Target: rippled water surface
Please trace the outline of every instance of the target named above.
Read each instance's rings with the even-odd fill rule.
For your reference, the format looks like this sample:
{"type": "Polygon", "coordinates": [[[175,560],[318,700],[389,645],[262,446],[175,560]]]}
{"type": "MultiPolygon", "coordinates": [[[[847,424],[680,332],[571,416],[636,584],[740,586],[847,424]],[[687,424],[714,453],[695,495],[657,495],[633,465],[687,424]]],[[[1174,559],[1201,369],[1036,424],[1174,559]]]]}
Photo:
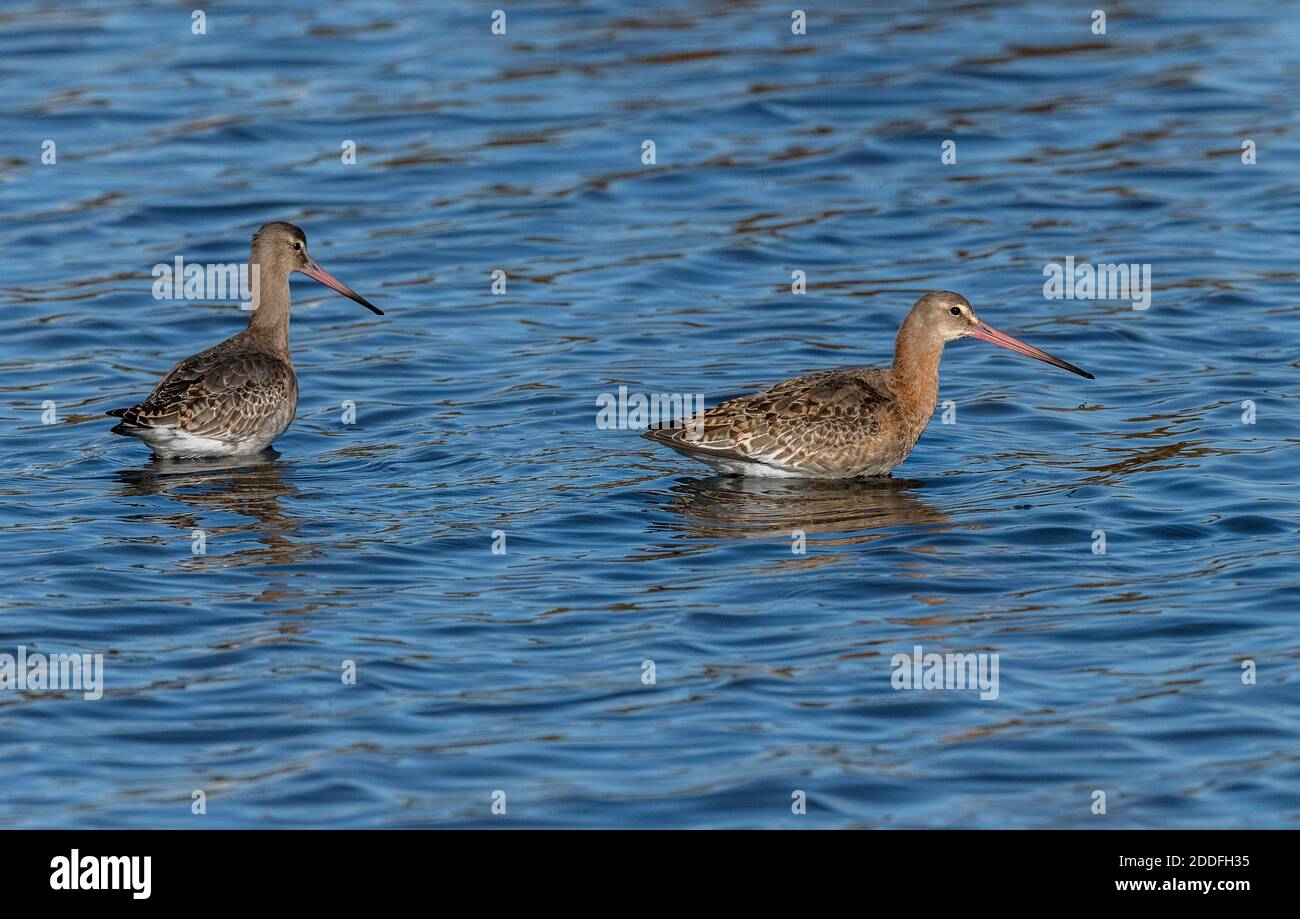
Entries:
{"type": "Polygon", "coordinates": [[[1088,6],[1062,3],[818,4],[803,36],[792,35],[789,4],[533,2],[509,7],[506,35],[491,34],[491,4],[210,4],[204,36],[191,35],[190,7],[166,3],[18,3],[0,9],[0,457],[1,651],[103,653],[105,695],[0,690],[0,824],[8,826],[634,826],[789,827],[1294,826],[1299,818],[1297,447],[1300,11],[1294,3],[1112,3],[1105,36],[1092,34],[1088,6]],[[1094,372],[1093,383],[972,340],[949,346],[940,385],[957,423],[935,418],[913,454],[887,483],[804,485],[722,478],[627,431],[597,427],[597,398],[610,391],[702,393],[708,405],[809,370],[889,361],[896,326],[922,290],[961,290],[987,320],[1094,372]],[[246,316],[233,304],[155,301],[150,271],[156,262],[245,260],[252,230],[277,218],[302,225],[319,262],[386,310],[382,319],[297,276],[292,344],[303,398],[276,455],[237,465],[159,465],[101,414],[140,399],[177,359],[238,331],[246,316]],[[1043,266],[1065,260],[1151,264],[1152,304],[1043,298],[1043,266]],[[891,659],[920,645],[926,652],[999,654],[1000,693],[894,690],[891,659]],[[1258,164],[1242,164],[1242,140],[1255,141],[1258,164]],[[790,813],[795,790],[807,792],[807,815],[790,813]]]}

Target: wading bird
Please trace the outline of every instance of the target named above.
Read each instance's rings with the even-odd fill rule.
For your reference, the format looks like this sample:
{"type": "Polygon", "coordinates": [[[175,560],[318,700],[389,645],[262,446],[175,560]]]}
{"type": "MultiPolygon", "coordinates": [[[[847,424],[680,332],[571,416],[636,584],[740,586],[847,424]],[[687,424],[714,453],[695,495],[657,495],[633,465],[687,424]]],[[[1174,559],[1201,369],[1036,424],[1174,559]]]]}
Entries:
{"type": "Polygon", "coordinates": [[[938,397],[938,370],[945,343],[964,337],[977,338],[1092,379],[1088,372],[997,330],[980,320],[965,297],[950,291],[934,291],[921,296],[903,322],[896,339],[893,364],[889,370],[866,367],[824,371],[783,381],[762,393],[728,400],[698,415],[654,427],[642,435],[727,474],[831,479],[887,475],[909,455],[932,415],[938,397]]]}
{"type": "Polygon", "coordinates": [[[298,399],[298,388],[288,343],[290,316],[290,274],[298,271],[358,302],[379,316],[383,312],[320,267],[308,254],[305,233],[291,223],[275,222],[262,226],[253,237],[250,260],[259,281],[247,329],[220,343],[180,361],[161,381],[146,400],[134,406],[110,410],[105,414],[123,419],[111,432],[141,439],[161,458],[200,458],[254,454],[268,447],[292,422],[298,399]]]}

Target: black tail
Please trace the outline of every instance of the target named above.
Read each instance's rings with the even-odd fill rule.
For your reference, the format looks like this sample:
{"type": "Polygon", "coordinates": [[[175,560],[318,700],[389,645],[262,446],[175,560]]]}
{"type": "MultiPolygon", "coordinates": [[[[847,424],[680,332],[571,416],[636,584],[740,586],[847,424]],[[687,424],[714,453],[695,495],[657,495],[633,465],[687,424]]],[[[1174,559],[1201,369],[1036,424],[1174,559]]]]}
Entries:
{"type": "MultiPolygon", "coordinates": [[[[135,436],[140,429],[140,426],[128,420],[124,420],[111,428],[109,432],[124,436],[135,436]]],[[[132,411],[133,407],[116,408],[105,412],[106,416],[116,417],[126,419],[127,414],[132,411]]]]}

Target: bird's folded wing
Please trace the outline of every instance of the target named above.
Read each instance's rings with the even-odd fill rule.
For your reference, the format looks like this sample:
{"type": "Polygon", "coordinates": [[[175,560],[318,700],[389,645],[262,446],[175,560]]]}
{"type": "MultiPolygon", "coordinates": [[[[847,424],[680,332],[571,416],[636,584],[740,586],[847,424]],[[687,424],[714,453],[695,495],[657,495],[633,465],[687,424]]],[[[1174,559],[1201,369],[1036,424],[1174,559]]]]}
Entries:
{"type": "Polygon", "coordinates": [[[828,462],[837,465],[880,430],[883,413],[892,396],[879,370],[836,370],[817,373],[784,381],[763,393],[729,400],[673,427],[662,426],[646,432],[647,437],[687,453],[801,468],[819,468],[828,462]]]}
{"type": "Polygon", "coordinates": [[[236,439],[255,433],[269,416],[288,398],[294,383],[291,371],[284,363],[271,356],[255,352],[242,351],[237,353],[205,352],[182,361],[158,385],[143,403],[114,413],[130,424],[146,427],[174,427],[194,435],[236,439]]]}

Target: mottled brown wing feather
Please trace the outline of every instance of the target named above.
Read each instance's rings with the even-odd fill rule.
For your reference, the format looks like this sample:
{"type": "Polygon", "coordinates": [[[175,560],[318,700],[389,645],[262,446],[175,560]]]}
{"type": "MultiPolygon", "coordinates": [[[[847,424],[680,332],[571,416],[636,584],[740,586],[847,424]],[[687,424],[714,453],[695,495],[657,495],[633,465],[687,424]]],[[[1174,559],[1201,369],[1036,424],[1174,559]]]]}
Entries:
{"type": "Polygon", "coordinates": [[[723,402],[682,426],[652,428],[645,436],[687,454],[718,459],[735,459],[819,472],[843,473],[863,461],[870,448],[870,440],[881,432],[883,417],[894,398],[883,372],[872,367],[820,372],[783,381],[765,392],[723,402]]]}
{"type": "Polygon", "coordinates": [[[227,348],[219,346],[186,359],[173,368],[143,403],[107,413],[122,418],[125,424],[146,427],[175,427],[192,434],[236,441],[256,434],[278,407],[291,397],[296,384],[290,367],[275,357],[255,351],[227,348]]]}

